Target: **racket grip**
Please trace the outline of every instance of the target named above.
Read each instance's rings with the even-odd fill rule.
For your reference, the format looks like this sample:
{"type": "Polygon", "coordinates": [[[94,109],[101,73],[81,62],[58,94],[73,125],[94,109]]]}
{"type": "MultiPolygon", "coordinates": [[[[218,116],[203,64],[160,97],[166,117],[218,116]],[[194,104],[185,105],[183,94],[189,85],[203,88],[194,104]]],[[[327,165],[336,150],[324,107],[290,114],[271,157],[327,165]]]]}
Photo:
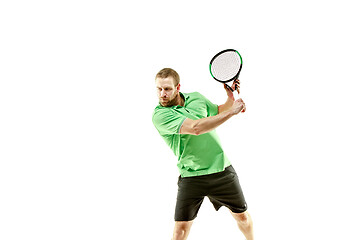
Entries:
{"type": "Polygon", "coordinates": [[[234,99],[236,100],[240,98],[239,91],[238,93],[238,89],[236,86],[234,90],[231,86],[230,86],[227,84],[225,84],[227,88],[233,92],[234,99]]]}
{"type": "Polygon", "coordinates": [[[236,100],[240,98],[240,95],[236,89],[233,93],[235,101],[236,100]]]}

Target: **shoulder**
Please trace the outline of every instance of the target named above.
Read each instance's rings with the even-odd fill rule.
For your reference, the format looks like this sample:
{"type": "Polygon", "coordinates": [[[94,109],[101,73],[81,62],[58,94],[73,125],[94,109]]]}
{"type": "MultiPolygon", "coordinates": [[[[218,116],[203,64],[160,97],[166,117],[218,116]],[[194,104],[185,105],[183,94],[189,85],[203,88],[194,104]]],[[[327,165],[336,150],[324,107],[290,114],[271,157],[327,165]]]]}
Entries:
{"type": "Polygon", "coordinates": [[[189,96],[194,100],[198,100],[199,102],[199,100],[206,103],[210,102],[209,99],[200,93],[198,92],[192,92],[194,93],[190,93],[189,96]]]}
{"type": "Polygon", "coordinates": [[[205,98],[201,93],[197,92],[193,92],[191,93],[187,93],[186,95],[192,98],[202,99],[205,98]]]}
{"type": "Polygon", "coordinates": [[[172,121],[175,117],[176,119],[176,115],[179,115],[170,107],[166,107],[158,106],[153,110],[152,120],[154,124],[158,124],[162,122],[167,122],[172,121]]]}
{"type": "Polygon", "coordinates": [[[171,109],[167,107],[163,107],[159,105],[157,106],[156,106],[153,112],[152,116],[153,120],[154,118],[162,115],[171,113],[171,109]]]}

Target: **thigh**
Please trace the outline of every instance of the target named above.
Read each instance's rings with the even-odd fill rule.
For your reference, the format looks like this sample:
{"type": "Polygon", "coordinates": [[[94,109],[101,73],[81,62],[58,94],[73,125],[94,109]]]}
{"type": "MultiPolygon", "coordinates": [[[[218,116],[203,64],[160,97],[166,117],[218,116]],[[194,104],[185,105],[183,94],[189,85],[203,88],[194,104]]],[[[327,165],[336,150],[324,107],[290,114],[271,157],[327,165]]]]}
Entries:
{"type": "Polygon", "coordinates": [[[234,169],[230,165],[226,170],[222,176],[222,177],[217,180],[214,184],[211,191],[208,196],[217,211],[221,206],[225,206],[235,213],[239,213],[247,211],[247,206],[237,175],[234,169]]]}
{"type": "Polygon", "coordinates": [[[175,221],[191,221],[196,218],[204,198],[204,195],[200,186],[192,181],[190,178],[186,179],[179,177],[178,186],[178,191],[175,212],[175,221]]]}

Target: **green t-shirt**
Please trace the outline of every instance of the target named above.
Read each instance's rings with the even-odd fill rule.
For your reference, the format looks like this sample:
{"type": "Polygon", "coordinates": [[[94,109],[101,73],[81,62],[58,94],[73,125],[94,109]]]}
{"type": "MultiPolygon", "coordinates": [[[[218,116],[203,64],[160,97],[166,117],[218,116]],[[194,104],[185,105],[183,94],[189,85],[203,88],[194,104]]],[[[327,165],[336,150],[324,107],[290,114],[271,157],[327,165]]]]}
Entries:
{"type": "Polygon", "coordinates": [[[231,165],[221,146],[219,138],[215,131],[216,130],[200,135],[180,134],[179,132],[182,124],[187,117],[194,120],[216,115],[218,114],[218,106],[212,103],[198,92],[188,93],[190,94],[180,93],[185,99],[184,107],[180,106],[164,107],[159,104],[154,111],[152,120],[154,125],[160,134],[178,158],[178,162],[177,166],[182,177],[198,176],[221,172],[227,167],[231,165]]]}

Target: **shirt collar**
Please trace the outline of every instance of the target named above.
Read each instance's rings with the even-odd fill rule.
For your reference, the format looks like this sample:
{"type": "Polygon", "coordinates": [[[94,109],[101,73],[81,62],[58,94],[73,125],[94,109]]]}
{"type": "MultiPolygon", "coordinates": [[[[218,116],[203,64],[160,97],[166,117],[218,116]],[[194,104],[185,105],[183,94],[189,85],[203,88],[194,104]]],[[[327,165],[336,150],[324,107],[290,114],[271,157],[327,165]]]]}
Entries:
{"type": "Polygon", "coordinates": [[[190,97],[188,94],[179,92],[180,96],[184,99],[184,106],[176,105],[178,106],[171,106],[174,108],[181,108],[186,106],[187,101],[190,97]]]}
{"type": "Polygon", "coordinates": [[[190,97],[189,94],[178,92],[180,93],[180,96],[182,96],[186,103],[186,99],[187,101],[190,97]]]}
{"type": "MultiPolygon", "coordinates": [[[[190,97],[189,94],[185,93],[179,92],[180,96],[185,100],[184,103],[184,108],[186,105],[187,101],[190,97]]],[[[174,106],[169,107],[171,108],[176,108],[174,109],[178,108],[182,108],[182,106],[178,105],[174,106]]],[[[163,108],[165,107],[161,106],[160,102],[158,106],[163,108]]]]}

